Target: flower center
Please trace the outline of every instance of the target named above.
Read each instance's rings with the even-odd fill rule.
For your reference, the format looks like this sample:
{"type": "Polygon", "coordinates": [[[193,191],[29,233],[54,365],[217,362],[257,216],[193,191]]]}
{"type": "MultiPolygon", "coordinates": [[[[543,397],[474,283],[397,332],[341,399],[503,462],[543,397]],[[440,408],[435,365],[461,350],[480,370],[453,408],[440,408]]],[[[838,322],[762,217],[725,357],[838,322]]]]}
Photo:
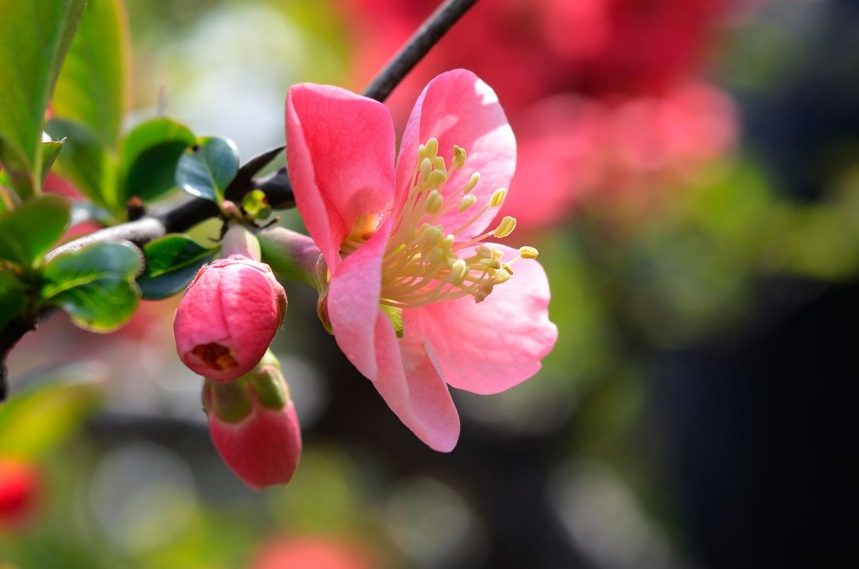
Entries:
{"type": "Polygon", "coordinates": [[[415,307],[430,303],[456,299],[470,294],[478,302],[484,300],[496,286],[505,282],[513,275],[512,264],[518,258],[536,258],[537,250],[531,247],[523,247],[516,258],[502,263],[503,251],[492,245],[481,242],[488,237],[504,238],[512,232],[516,224],[515,217],[504,217],[496,228],[475,237],[461,237],[462,233],[491,209],[500,207],[506,195],[506,189],[502,188],[495,191],[486,203],[479,204],[477,196],[472,193],[481,178],[476,171],[461,188],[443,195],[443,191],[453,172],[465,167],[466,151],[458,146],[453,146],[453,159],[449,168],[438,154],[438,140],[433,138],[420,146],[407,197],[396,219],[394,228],[387,244],[383,261],[381,303],[395,307],[415,307]],[[466,221],[451,231],[441,225],[442,217],[454,211],[473,213],[466,221]]]}

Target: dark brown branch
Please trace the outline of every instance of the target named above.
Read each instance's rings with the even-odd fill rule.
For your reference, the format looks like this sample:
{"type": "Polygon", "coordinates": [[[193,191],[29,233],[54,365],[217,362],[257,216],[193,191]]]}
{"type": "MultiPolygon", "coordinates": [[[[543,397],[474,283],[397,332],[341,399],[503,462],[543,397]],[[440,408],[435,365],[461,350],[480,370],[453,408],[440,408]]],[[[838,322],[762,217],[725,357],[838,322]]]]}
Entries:
{"type": "Polygon", "coordinates": [[[448,0],[434,11],[397,54],[393,57],[365,90],[363,94],[367,97],[383,102],[393,90],[428,52],[478,0],[448,0]]]}

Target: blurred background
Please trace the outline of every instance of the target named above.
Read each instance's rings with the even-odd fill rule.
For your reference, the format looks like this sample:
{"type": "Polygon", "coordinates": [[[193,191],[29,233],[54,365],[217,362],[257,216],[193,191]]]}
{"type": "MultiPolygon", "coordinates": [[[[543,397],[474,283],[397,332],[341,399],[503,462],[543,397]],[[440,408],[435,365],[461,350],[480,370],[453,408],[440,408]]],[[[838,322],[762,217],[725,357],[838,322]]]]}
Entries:
{"type": "MultiPolygon", "coordinates": [[[[491,398],[454,392],[463,421],[461,442],[450,455],[431,452],[402,426],[368,382],[353,369],[317,321],[315,291],[289,283],[290,312],[275,344],[302,423],[305,448],[299,471],[290,486],[256,493],[245,488],[221,461],[211,444],[199,397],[200,379],[180,364],[173,345],[171,319],[176,302],[145,303],[128,327],[109,337],[80,332],[59,314],[21,342],[9,361],[13,396],[0,407],[0,568],[496,569],[720,569],[852,566],[857,563],[859,430],[855,422],[859,357],[853,328],[859,319],[859,2],[848,0],[481,0],[393,94],[388,103],[400,129],[425,82],[446,68],[471,68],[496,90],[517,136],[520,161],[504,211],[520,221],[508,243],[536,245],[553,287],[550,316],[559,328],[559,343],[535,378],[491,398]]],[[[127,0],[133,59],[128,125],[162,113],[187,123],[196,133],[232,137],[245,159],[283,142],[283,104],[289,85],[307,80],[361,90],[437,4],[426,0],[127,0]]],[[[295,212],[285,212],[281,224],[301,228],[295,212]]]]}

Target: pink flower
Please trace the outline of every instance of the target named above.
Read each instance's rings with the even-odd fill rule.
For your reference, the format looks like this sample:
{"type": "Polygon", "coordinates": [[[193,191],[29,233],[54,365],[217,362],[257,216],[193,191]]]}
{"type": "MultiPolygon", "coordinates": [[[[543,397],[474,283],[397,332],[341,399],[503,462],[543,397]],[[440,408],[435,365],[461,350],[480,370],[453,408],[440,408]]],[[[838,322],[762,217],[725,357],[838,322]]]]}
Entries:
{"type": "Polygon", "coordinates": [[[206,380],[204,385],[203,402],[208,414],[211,438],[223,460],[242,481],[253,489],[260,490],[272,485],[289,483],[297,468],[300,458],[302,446],[300,429],[294,405],[276,359],[269,352],[252,373],[229,383],[219,383],[206,380]]]}
{"type": "Polygon", "coordinates": [[[267,265],[239,255],[232,255],[227,258],[217,260],[202,268],[189,286],[176,311],[174,319],[174,332],[179,356],[190,369],[212,381],[219,382],[230,381],[247,373],[255,367],[265,353],[284,317],[287,304],[286,294],[267,265]]]}
{"type": "Polygon", "coordinates": [[[318,244],[330,271],[327,311],[338,345],[360,372],[370,379],[393,411],[420,439],[436,450],[449,451],[456,445],[460,422],[447,385],[485,395],[503,391],[534,375],[557,339],[557,328],[548,320],[549,284],[532,247],[519,250],[482,241],[490,236],[503,237],[511,232],[516,220],[506,217],[495,230],[485,231],[499,209],[515,167],[515,139],[494,92],[471,72],[457,69],[438,76],[428,84],[412,110],[394,167],[395,142],[391,114],[382,104],[335,87],[303,84],[291,88],[287,102],[288,161],[298,208],[312,237],[318,244]]]}

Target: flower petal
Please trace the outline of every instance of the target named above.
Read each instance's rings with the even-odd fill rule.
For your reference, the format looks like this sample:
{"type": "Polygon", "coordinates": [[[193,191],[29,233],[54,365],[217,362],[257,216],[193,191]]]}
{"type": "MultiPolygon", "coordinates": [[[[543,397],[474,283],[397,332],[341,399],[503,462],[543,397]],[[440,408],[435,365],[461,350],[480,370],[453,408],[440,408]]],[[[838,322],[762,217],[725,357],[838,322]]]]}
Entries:
{"type": "MultiPolygon", "coordinates": [[[[392,225],[390,217],[367,242],[346,258],[332,278],[328,293],[328,312],[334,334],[338,344],[347,357],[359,371],[370,379],[374,379],[377,375],[376,351],[374,343],[374,331],[379,312],[379,304],[381,289],[381,267],[387,241],[392,225]]],[[[382,317],[387,323],[387,317],[382,317]]]]}
{"type": "Polygon", "coordinates": [[[438,363],[430,347],[420,338],[409,338],[397,339],[396,334],[390,323],[379,321],[376,330],[376,344],[378,357],[379,376],[373,383],[390,408],[417,437],[431,448],[440,452],[449,452],[455,447],[460,431],[459,417],[447,387],[439,374],[438,363]]]}
{"type": "MultiPolygon", "coordinates": [[[[405,198],[416,161],[418,146],[433,137],[439,140],[439,154],[449,166],[453,156],[453,145],[466,149],[467,157],[464,168],[454,171],[441,193],[445,197],[463,187],[475,171],[480,172],[480,181],[473,192],[480,206],[486,204],[497,189],[509,187],[516,165],[516,143],[512,130],[493,90],[469,70],[456,69],[439,75],[428,84],[416,102],[404,132],[397,165],[397,200],[393,211],[399,211],[405,198]]],[[[460,214],[456,208],[440,220],[446,232],[452,232],[472,218],[477,205],[460,214]]],[[[499,211],[493,208],[484,213],[478,220],[458,235],[461,240],[481,234],[499,211]]]]}
{"type": "MultiPolygon", "coordinates": [[[[553,347],[557,339],[557,328],[548,318],[549,289],[547,276],[537,261],[521,259],[513,266],[515,273],[509,281],[495,287],[493,291],[483,302],[477,303],[470,296],[453,301],[437,303],[403,311],[404,335],[408,338],[423,337],[432,348],[440,365],[442,376],[449,385],[479,394],[491,394],[503,391],[533,376],[541,367],[541,360],[553,347]]],[[[508,261],[516,256],[517,251],[501,245],[493,245],[504,252],[504,259],[508,261]]]]}
{"type": "Polygon", "coordinates": [[[311,235],[317,243],[331,270],[335,270],[340,261],[339,250],[344,239],[352,230],[359,217],[378,214],[389,207],[393,197],[395,140],[391,114],[381,103],[333,86],[302,84],[291,87],[287,98],[286,111],[287,160],[297,206],[311,235]]]}

